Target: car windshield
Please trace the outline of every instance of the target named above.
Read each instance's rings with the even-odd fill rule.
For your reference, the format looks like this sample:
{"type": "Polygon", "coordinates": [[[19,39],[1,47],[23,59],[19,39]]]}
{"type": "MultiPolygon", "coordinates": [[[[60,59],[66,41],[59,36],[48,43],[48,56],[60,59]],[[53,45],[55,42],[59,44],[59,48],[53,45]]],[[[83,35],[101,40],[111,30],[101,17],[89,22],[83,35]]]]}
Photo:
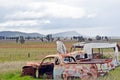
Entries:
{"type": "Polygon", "coordinates": [[[74,58],[72,57],[67,57],[69,56],[65,57],[64,58],[64,62],[67,63],[72,63],[76,62],[74,58]]]}

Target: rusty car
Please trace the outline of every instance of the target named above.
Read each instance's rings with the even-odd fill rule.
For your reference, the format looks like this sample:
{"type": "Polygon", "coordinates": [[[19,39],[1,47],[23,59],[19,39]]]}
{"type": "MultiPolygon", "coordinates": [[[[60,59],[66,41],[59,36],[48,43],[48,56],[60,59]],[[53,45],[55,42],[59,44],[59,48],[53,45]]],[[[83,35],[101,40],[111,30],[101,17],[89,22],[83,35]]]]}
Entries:
{"type": "Polygon", "coordinates": [[[81,78],[83,80],[95,80],[98,76],[96,65],[94,63],[90,64],[92,63],[88,64],[84,63],[77,63],[75,59],[73,59],[75,58],[69,55],[63,55],[57,54],[55,55],[49,55],[44,58],[41,63],[28,63],[23,67],[21,76],[23,76],[27,75],[40,78],[51,79],[58,80],[62,79],[67,80],[71,78],[81,78]],[[36,72],[38,71],[38,77],[36,73],[36,72]]]}
{"type": "Polygon", "coordinates": [[[119,52],[120,48],[118,44],[116,43],[75,43],[77,44],[73,44],[72,48],[71,46],[71,51],[70,53],[75,59],[81,63],[96,63],[97,67],[99,72],[109,72],[109,71],[114,69],[118,66],[120,65],[119,58],[119,52]]]}

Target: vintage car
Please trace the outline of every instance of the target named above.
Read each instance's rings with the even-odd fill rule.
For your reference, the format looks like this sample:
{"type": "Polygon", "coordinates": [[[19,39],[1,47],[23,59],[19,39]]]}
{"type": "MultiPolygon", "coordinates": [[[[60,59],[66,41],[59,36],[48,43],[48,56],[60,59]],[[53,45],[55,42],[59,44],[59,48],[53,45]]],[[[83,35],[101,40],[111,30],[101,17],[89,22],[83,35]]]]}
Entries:
{"type": "Polygon", "coordinates": [[[118,44],[116,43],[75,43],[77,44],[73,44],[72,48],[71,46],[71,50],[70,54],[78,61],[83,62],[86,60],[83,61],[83,59],[84,59],[88,60],[88,58],[90,62],[96,61],[100,61],[100,62],[103,61],[103,63],[99,64],[99,62],[97,62],[96,62],[99,72],[102,68],[103,71],[115,69],[116,66],[119,66],[120,62],[119,61],[119,52],[120,48],[118,44]]]}
{"type": "MultiPolygon", "coordinates": [[[[88,64],[93,63],[97,65],[97,68],[100,73],[103,72],[109,72],[109,70],[111,70],[115,69],[116,66],[119,66],[120,62],[119,64],[119,52],[118,52],[120,49],[119,45],[116,43],[89,43],[81,42],[83,43],[79,43],[73,44],[73,46],[71,48],[71,52],[67,53],[69,54],[75,58],[77,62],[81,63],[79,64],[83,63],[87,63],[88,64]]],[[[64,52],[64,53],[68,52],[64,50],[67,50],[64,44],[65,43],[63,43],[59,41],[57,48],[57,51],[60,53],[64,52]]]]}
{"type": "Polygon", "coordinates": [[[73,59],[75,58],[69,55],[63,55],[57,54],[55,55],[49,55],[44,58],[41,63],[28,63],[24,66],[22,70],[22,74],[20,75],[24,76],[27,75],[35,77],[48,79],[61,80],[59,79],[67,80],[71,78],[73,79],[73,78],[77,79],[75,78],[81,78],[83,80],[94,80],[98,77],[98,73],[97,69],[96,64],[92,63],[86,64],[88,63],[77,63],[75,59],[73,59]],[[38,71],[38,76],[36,76],[36,72],[38,71]]]}

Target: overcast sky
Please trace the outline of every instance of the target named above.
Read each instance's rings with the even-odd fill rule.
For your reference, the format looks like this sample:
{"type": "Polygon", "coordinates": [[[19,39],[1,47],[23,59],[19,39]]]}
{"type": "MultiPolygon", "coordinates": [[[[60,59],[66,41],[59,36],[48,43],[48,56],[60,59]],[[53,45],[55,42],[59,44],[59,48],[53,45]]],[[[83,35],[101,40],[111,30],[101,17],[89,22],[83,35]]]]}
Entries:
{"type": "Polygon", "coordinates": [[[55,33],[67,31],[76,31],[83,35],[94,36],[98,35],[109,36],[120,36],[120,0],[0,0],[0,31],[20,31],[29,33],[36,32],[44,34],[55,33]]]}

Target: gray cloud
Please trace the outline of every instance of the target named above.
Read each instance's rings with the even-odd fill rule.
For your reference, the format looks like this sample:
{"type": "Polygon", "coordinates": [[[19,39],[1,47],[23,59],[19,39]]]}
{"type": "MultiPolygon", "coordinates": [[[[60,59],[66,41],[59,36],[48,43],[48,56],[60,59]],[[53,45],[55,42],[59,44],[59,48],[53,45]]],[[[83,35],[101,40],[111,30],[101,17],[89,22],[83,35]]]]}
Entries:
{"type": "Polygon", "coordinates": [[[29,32],[40,32],[49,33],[54,31],[54,33],[60,31],[75,30],[86,35],[98,34],[107,35],[120,35],[119,30],[120,22],[119,24],[120,15],[119,17],[120,11],[119,9],[120,5],[120,1],[118,0],[75,0],[32,0],[10,0],[12,1],[6,0],[0,0],[0,18],[1,16],[0,23],[0,31],[5,30],[13,30],[26,31],[26,30],[29,32]],[[87,34],[86,32],[87,30],[87,34]]]}

